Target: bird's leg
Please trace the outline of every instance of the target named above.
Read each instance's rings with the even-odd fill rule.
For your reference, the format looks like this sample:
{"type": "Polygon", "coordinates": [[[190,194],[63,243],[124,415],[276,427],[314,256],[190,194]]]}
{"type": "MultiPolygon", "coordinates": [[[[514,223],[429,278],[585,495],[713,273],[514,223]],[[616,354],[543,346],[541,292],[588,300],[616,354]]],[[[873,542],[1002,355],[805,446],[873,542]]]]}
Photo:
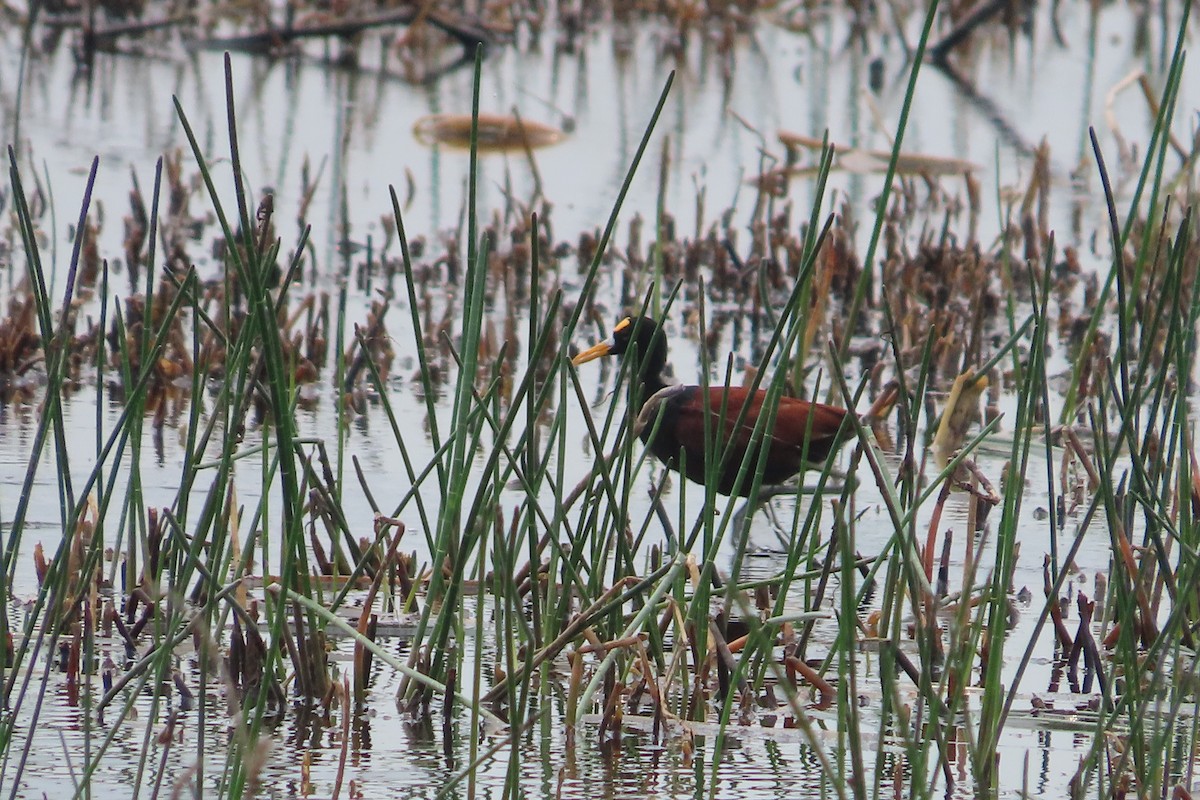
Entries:
{"type": "MultiPolygon", "coordinates": [[[[791,543],[786,529],[778,518],[773,504],[769,500],[765,500],[760,496],[760,502],[764,507],[772,530],[776,535],[780,543],[781,549],[785,552],[789,551],[791,543]]],[[[783,494],[782,487],[771,487],[777,490],[772,492],[772,496],[779,494],[783,494]]]]}
{"type": "Polygon", "coordinates": [[[735,512],[732,520],[733,530],[736,532],[744,530],[748,533],[749,528],[748,523],[753,514],[762,500],[755,501],[747,500],[741,504],[735,512]]]}

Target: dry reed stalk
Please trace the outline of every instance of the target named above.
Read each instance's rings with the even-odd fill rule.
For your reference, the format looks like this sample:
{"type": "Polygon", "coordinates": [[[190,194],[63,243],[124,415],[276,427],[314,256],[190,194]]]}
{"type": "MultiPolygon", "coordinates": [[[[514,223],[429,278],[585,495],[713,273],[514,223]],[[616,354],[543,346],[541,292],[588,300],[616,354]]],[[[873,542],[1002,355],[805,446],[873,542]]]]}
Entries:
{"type": "Polygon", "coordinates": [[[1044,592],[1047,599],[1047,605],[1057,640],[1063,654],[1071,653],[1074,646],[1074,641],[1065,625],[1061,608],[1057,598],[1052,597],[1053,584],[1050,572],[1050,555],[1045,555],[1043,564],[1044,592]]]}

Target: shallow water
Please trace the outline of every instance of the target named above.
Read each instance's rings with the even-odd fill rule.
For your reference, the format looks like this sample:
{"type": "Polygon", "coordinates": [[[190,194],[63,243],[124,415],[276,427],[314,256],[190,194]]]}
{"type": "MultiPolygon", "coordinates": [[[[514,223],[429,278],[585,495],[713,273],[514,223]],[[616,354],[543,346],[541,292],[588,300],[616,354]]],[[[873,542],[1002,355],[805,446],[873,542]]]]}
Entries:
{"type": "MultiPolygon", "coordinates": [[[[869,56],[848,45],[848,23],[835,12],[801,36],[763,22],[734,48],[730,80],[722,79],[723,60],[695,37],[682,63],[656,55],[666,34],[652,25],[590,34],[583,55],[556,55],[552,47],[496,50],[484,61],[481,107],[558,124],[568,115],[575,128],[563,143],[534,154],[556,242],[603,226],[669,69],[678,69],[670,100],[622,212],[617,244],[625,246],[630,219],[654,220],[663,152],[668,156],[664,199],[681,232],[689,234],[727,208],[748,219],[754,192],[743,182],[765,164],[759,148],[782,155],[775,133],[783,129],[882,150],[898,113],[908,68],[895,35],[873,38],[869,56]],[[877,93],[867,86],[872,58],[882,64],[883,84],[877,93]]],[[[401,194],[409,234],[435,238],[459,225],[468,166],[465,152],[418,144],[412,126],[425,113],[470,111],[471,74],[462,69],[427,85],[412,85],[380,71],[334,69],[314,59],[271,62],[238,54],[232,63],[243,167],[255,196],[272,187],[285,253],[294,244],[302,168],[321,176],[309,212],[319,285],[332,292],[348,284],[350,321],[362,321],[372,293],[345,278],[347,266],[386,238],[379,218],[390,214],[389,183],[401,194]]],[[[986,249],[998,234],[1004,208],[1028,181],[1031,148],[1044,139],[1050,147],[1053,185],[1049,224],[1095,270],[1108,262],[1107,226],[1087,143],[1087,125],[1095,125],[1121,199],[1128,200],[1130,171],[1116,156],[1117,137],[1105,120],[1105,97],[1127,74],[1144,68],[1156,87],[1161,46],[1155,39],[1144,56],[1134,52],[1132,12],[1122,6],[1107,6],[1093,20],[1082,3],[1057,9],[1065,47],[1055,42],[1044,15],[1029,38],[997,36],[975,49],[971,92],[927,64],[922,71],[904,149],[976,162],[983,201],[977,237],[986,249]],[[1081,161],[1084,180],[1070,180],[1081,161]]],[[[94,202],[106,214],[100,250],[119,254],[131,169],[147,191],[158,154],[187,145],[170,100],[175,94],[213,161],[226,152],[221,54],[203,52],[155,58],[99,56],[91,85],[73,82],[71,56],[63,48],[31,68],[21,116],[22,146],[53,192],[52,295],[60,296],[83,179],[94,154],[102,159],[94,202]]],[[[520,783],[531,796],[596,797],[707,796],[767,798],[819,795],[821,768],[801,734],[760,729],[729,741],[714,774],[709,740],[699,731],[690,757],[677,730],[661,744],[630,724],[616,758],[599,754],[595,720],[583,722],[574,749],[566,747],[559,705],[520,742],[520,783]]],[[[467,743],[457,739],[447,757],[440,731],[411,726],[393,706],[397,674],[376,662],[368,711],[354,719],[346,775],[369,797],[432,796],[467,764],[467,743]]],[[[112,733],[111,751],[91,781],[94,797],[125,797],[132,781],[150,790],[151,772],[135,774],[150,711],[148,695],[136,703],[142,718],[112,729],[66,701],[61,676],[52,672],[43,714],[33,734],[18,724],[18,741],[33,735],[35,745],[16,797],[69,792],[85,747],[112,733]]],[[[309,725],[291,713],[276,730],[258,793],[266,797],[328,796],[342,744],[338,723],[309,725]]],[[[1000,746],[1004,795],[1064,796],[1087,731],[1012,725],[1000,746]]],[[[182,711],[177,742],[164,752],[163,794],[199,760],[215,786],[230,725],[223,700],[212,697],[204,724],[198,710],[182,711]],[[203,729],[204,757],[195,753],[203,729]]],[[[348,427],[347,450],[363,462],[377,496],[399,495],[400,460],[380,414],[367,414],[348,427]]],[[[0,407],[0,510],[15,507],[38,415],[32,406],[0,407]]],[[[86,387],[65,405],[73,471],[90,469],[97,423],[111,428],[120,408],[86,387]]],[[[523,154],[484,156],[479,179],[480,207],[500,214],[509,192],[524,203],[535,181],[523,154]]],[[[387,389],[399,417],[417,427],[423,419],[407,312],[388,319],[398,364],[387,389]]],[[[1027,586],[1040,598],[1042,553],[1047,551],[1044,488],[1033,482],[1023,505],[1022,548],[1014,589],[1027,586]]],[[[182,457],[178,436],[169,431],[160,451],[147,439],[143,477],[147,506],[168,504],[175,494],[182,457]]],[[[55,546],[61,528],[56,477],[45,464],[38,475],[25,541],[55,546]]],[[[860,553],[876,553],[892,533],[877,490],[866,481],[858,493],[860,553]]],[[[1144,149],[1151,116],[1136,89],[1116,94],[1111,113],[1125,139],[1144,149]]],[[[864,221],[881,177],[835,172],[833,209],[844,202],[864,221]]],[[[1027,712],[1032,694],[1050,694],[1052,642],[1044,631],[1015,708],[1027,712]]],[[[755,521],[748,574],[774,574],[784,562],[769,523],[755,521]]],[[[298,416],[300,435],[333,439],[338,428],[332,388],[298,416]]],[[[19,47],[0,51],[0,126],[11,136],[19,47]]],[[[1081,588],[1109,567],[1109,540],[1097,527],[1076,560],[1081,588]]],[[[9,616],[18,621],[38,587],[27,557],[20,559],[9,616]]],[[[347,512],[352,529],[369,531],[373,517],[347,467],[347,512]]],[[[693,339],[675,336],[675,374],[689,380],[701,366],[693,339]]],[[[479,794],[501,794],[507,766],[504,751],[477,775],[479,794]]],[[[951,501],[941,523],[959,532],[950,573],[961,571],[965,502],[951,501]]],[[[1019,653],[1031,635],[1040,601],[1014,627],[1009,653],[1019,653]]],[[[1177,119],[1188,119],[1200,103],[1200,86],[1186,74],[1177,119]]],[[[802,219],[813,199],[811,182],[795,181],[789,198],[802,219]]],[[[619,276],[601,280],[602,303],[617,316],[619,276]]],[[[252,465],[238,482],[243,502],[254,504],[259,478],[252,465]]],[[[585,449],[568,463],[571,482],[588,474],[592,454],[585,449]]],[[[699,508],[699,492],[676,483],[669,497],[699,508]]],[[[581,414],[573,405],[561,410],[583,442],[581,414]]],[[[218,185],[229,203],[228,162],[217,162],[218,185]]],[[[986,474],[998,476],[1005,454],[979,460],[986,474]]],[[[565,269],[560,276],[568,299],[574,302],[578,279],[565,269]]],[[[596,371],[583,375],[595,398],[607,398],[596,371]]],[[[178,665],[197,691],[194,659],[184,655],[178,665]]],[[[963,180],[946,177],[941,186],[952,195],[964,195],[963,180]]],[[[423,537],[411,535],[405,543],[429,560],[423,537]]],[[[778,500],[778,518],[791,519],[792,504],[778,500]]],[[[17,263],[8,270],[10,288],[23,272],[17,263]]],[[[428,442],[415,441],[415,453],[430,456],[428,442]]],[[[216,264],[200,262],[200,274],[212,276],[216,264]]],[[[867,718],[876,699],[865,689],[867,718]]],[[[1050,372],[1068,366],[1060,353],[1050,372]]]]}

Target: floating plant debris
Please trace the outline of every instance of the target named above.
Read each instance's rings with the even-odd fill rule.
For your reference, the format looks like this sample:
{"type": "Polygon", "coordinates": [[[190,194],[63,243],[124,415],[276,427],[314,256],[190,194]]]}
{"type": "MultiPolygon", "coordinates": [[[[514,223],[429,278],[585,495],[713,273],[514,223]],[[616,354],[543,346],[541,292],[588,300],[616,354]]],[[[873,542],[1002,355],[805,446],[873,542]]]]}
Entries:
{"type": "MultiPolygon", "coordinates": [[[[565,137],[563,131],[542,123],[526,120],[516,116],[481,114],[478,119],[478,145],[480,150],[495,151],[545,147],[558,143],[565,137]]],[[[436,114],[421,118],[414,125],[413,131],[416,138],[426,145],[443,144],[460,148],[469,148],[473,118],[469,115],[447,114],[436,114]]]]}

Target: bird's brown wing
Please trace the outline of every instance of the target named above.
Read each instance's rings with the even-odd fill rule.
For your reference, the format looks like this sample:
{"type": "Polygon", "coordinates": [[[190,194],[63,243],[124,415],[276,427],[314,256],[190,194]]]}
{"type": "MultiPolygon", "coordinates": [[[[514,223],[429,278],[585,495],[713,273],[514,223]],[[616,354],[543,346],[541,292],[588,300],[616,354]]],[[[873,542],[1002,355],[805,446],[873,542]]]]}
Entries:
{"type": "MultiPolygon", "coordinates": [[[[773,430],[769,439],[766,475],[772,483],[784,480],[803,468],[802,452],[808,462],[823,462],[828,456],[847,411],[841,408],[785,397],[780,399],[773,430]],[[806,435],[808,439],[807,452],[804,444],[806,435]]],[[[687,387],[687,391],[678,391],[670,400],[655,452],[663,459],[677,456],[681,448],[686,455],[689,477],[694,470],[703,470],[705,431],[703,395],[698,387],[687,387]]],[[[718,440],[733,448],[732,468],[736,470],[746,449],[766,398],[766,392],[762,390],[752,393],[742,387],[730,388],[725,403],[725,423],[713,423],[713,436],[721,432],[718,440]],[[749,405],[743,424],[735,431],[733,426],[745,404],[749,405]]],[[[710,412],[716,415],[721,413],[724,389],[712,387],[709,391],[710,412]]]]}
{"type": "Polygon", "coordinates": [[[843,408],[786,397],[781,398],[776,416],[772,439],[782,445],[803,449],[804,439],[808,436],[807,460],[811,462],[824,462],[836,441],[843,421],[848,412],[843,408]]]}

